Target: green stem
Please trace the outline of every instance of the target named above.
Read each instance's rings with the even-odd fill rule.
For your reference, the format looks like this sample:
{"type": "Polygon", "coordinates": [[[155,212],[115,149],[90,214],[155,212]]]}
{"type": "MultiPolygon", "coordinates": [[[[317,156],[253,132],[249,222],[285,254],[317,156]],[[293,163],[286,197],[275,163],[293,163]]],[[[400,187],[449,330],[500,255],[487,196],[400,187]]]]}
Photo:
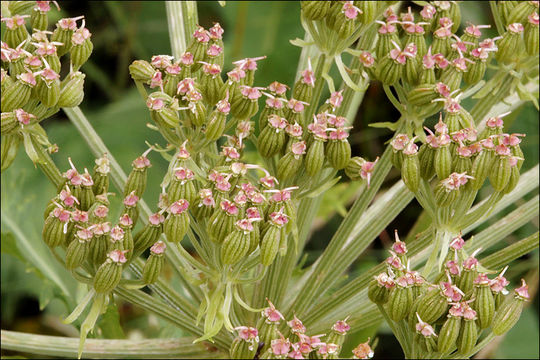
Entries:
{"type": "Polygon", "coordinates": [[[400,344],[401,347],[404,353],[405,358],[409,358],[408,353],[409,355],[409,345],[404,336],[403,332],[401,330],[403,329],[398,329],[395,324],[393,320],[390,319],[383,305],[377,304],[377,306],[384,319],[391,329],[394,335],[400,344]]]}
{"type": "MultiPolygon", "coordinates": [[[[192,344],[194,338],[183,337],[176,339],[121,340],[91,339],[86,340],[83,350],[84,357],[105,359],[154,358],[219,358],[223,356],[222,352],[210,349],[203,344],[192,344]]],[[[76,358],[80,339],[55,336],[50,336],[11,331],[1,330],[1,341],[3,350],[17,351],[23,353],[36,354],[42,356],[76,358]]]]}
{"type": "Polygon", "coordinates": [[[524,255],[539,247],[539,232],[537,232],[528,237],[510,245],[486,257],[481,260],[481,264],[485,267],[491,269],[498,269],[514,260],[519,258],[524,255]]]}

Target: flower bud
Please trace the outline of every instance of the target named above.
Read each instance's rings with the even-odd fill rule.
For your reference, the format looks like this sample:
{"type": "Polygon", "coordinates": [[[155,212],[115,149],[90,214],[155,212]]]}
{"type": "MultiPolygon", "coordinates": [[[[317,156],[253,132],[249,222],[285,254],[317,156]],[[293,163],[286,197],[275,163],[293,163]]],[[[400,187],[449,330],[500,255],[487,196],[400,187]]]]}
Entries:
{"type": "Polygon", "coordinates": [[[85,74],[78,72],[69,74],[61,83],[60,86],[60,94],[57,105],[60,107],[75,107],[79,105],[82,101],[84,97],[84,90],[83,90],[85,74]]]}
{"type": "Polygon", "coordinates": [[[107,254],[107,259],[98,269],[94,278],[94,282],[93,286],[95,291],[98,293],[108,293],[116,287],[120,281],[122,276],[123,265],[127,260],[124,251],[114,250],[107,254]]]}
{"type": "Polygon", "coordinates": [[[186,200],[180,199],[171,205],[169,209],[169,215],[164,223],[164,232],[166,236],[168,241],[174,243],[179,243],[184,237],[189,227],[189,217],[187,211],[189,204],[186,200]]]}
{"type": "Polygon", "coordinates": [[[161,241],[157,241],[150,249],[150,255],[147,260],[143,268],[142,275],[142,281],[146,284],[151,284],[157,281],[162,270],[164,262],[164,253],[166,248],[166,244],[161,241]]]}

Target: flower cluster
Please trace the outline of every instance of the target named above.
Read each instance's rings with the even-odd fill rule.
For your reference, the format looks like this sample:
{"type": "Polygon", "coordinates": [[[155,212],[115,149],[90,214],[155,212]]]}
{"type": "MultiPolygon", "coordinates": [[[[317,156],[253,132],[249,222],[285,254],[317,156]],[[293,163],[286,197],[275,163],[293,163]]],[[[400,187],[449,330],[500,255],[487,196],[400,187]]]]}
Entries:
{"type": "Polygon", "coordinates": [[[529,297],[524,279],[521,285],[511,295],[506,288],[510,283],[504,276],[508,267],[504,268],[498,275],[490,279],[475,256],[477,251],[468,256],[464,248],[465,242],[460,235],[451,240],[448,253],[440,272],[433,277],[434,281],[429,281],[416,271],[410,269],[406,244],[399,240],[396,231],[396,241],[389,252],[391,256],[386,259],[387,270],[374,277],[369,286],[368,295],[371,301],[379,305],[379,309],[387,314],[394,327],[404,319],[407,323],[405,340],[418,349],[417,355],[421,353],[426,358],[437,356],[447,357],[453,354],[462,357],[470,357],[483,329],[490,328],[495,335],[502,335],[512,328],[519,319],[524,303],[529,297]]]}
{"type": "Polygon", "coordinates": [[[57,151],[57,147],[51,144],[39,123],[59,111],[59,109],[78,106],[84,97],[83,88],[85,75],[78,70],[88,59],[92,51],[91,33],[85,26],[83,17],[59,19],[53,32],[48,31],[48,14],[51,9],[50,1],[27,2],[24,6],[13,5],[10,17],[1,17],[7,29],[2,33],[1,52],[1,112],[1,121],[2,135],[6,137],[6,145],[2,147],[2,170],[7,169],[14,160],[21,142],[24,142],[26,152],[34,163],[43,163],[43,145],[51,152],[57,151]],[[63,64],[71,70],[61,80],[60,75],[63,64]],[[76,23],[82,19],[80,26],[76,23]],[[28,28],[32,30],[30,34],[28,28]]]}
{"type": "MultiPolygon", "coordinates": [[[[334,359],[343,358],[344,354],[340,351],[346,335],[350,328],[347,319],[338,321],[333,325],[328,334],[308,335],[307,330],[300,319],[295,316],[287,323],[287,333],[291,335],[287,338],[277,329],[280,322],[285,320],[283,316],[269,300],[269,306],[263,309],[256,327],[241,326],[236,328],[238,335],[233,342],[230,352],[231,358],[238,359],[254,358],[256,354],[265,359],[305,359],[309,358],[326,359],[334,359]]],[[[353,351],[353,359],[369,359],[374,355],[368,341],[361,343],[353,351]]]]}

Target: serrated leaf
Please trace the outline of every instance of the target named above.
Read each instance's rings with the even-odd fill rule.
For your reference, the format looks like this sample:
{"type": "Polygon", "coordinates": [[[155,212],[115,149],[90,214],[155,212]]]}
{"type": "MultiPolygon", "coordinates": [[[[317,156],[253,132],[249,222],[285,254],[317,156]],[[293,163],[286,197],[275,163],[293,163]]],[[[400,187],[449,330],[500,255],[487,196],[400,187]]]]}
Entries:
{"type": "Polygon", "coordinates": [[[389,129],[393,131],[396,131],[398,127],[398,123],[396,122],[374,122],[376,123],[372,123],[368,124],[369,127],[378,128],[385,128],[389,129]]]}

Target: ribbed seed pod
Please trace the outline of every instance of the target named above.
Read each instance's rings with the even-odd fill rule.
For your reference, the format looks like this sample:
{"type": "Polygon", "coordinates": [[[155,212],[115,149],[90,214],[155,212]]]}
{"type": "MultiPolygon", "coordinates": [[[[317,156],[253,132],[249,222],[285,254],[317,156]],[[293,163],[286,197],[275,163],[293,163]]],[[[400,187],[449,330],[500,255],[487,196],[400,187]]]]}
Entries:
{"type": "Polygon", "coordinates": [[[444,184],[440,183],[435,187],[434,195],[437,206],[441,207],[447,207],[454,203],[457,199],[459,194],[459,189],[448,189],[444,184]]]}
{"type": "Polygon", "coordinates": [[[258,149],[261,156],[266,157],[271,157],[279,152],[283,147],[285,143],[285,133],[280,124],[277,128],[271,124],[263,129],[258,138],[258,149]]]}
{"type": "Polygon", "coordinates": [[[404,155],[404,157],[401,169],[401,175],[404,182],[408,189],[413,192],[417,192],[418,190],[420,179],[420,165],[417,153],[412,155],[404,155]]]}
{"type": "Polygon", "coordinates": [[[87,229],[83,229],[76,232],[75,238],[69,245],[66,251],[66,259],[65,263],[68,270],[72,270],[77,268],[82,265],[87,258],[90,250],[90,243],[93,239],[93,235],[91,231],[87,229]]]}
{"type": "Polygon", "coordinates": [[[172,203],[181,200],[187,200],[190,204],[194,201],[197,195],[193,179],[194,179],[194,175],[192,171],[188,169],[184,168],[178,168],[174,174],[167,190],[167,196],[168,200],[172,203]]]}
{"type": "Polygon", "coordinates": [[[83,91],[84,84],[85,74],[77,71],[69,75],[63,80],[62,80],[60,85],[61,87],[60,94],[57,105],[60,107],[75,107],[79,105],[82,101],[84,97],[84,89],[83,91]]]}
{"type": "Polygon", "coordinates": [[[56,46],[57,50],[57,55],[60,57],[69,52],[72,46],[72,41],[71,41],[73,33],[76,27],[76,23],[72,19],[66,18],[68,19],[61,19],[56,25],[56,27],[51,36],[51,41],[62,43],[63,45],[56,46]]]}
{"type": "Polygon", "coordinates": [[[378,63],[375,74],[376,74],[378,80],[379,80],[385,85],[393,85],[399,80],[402,75],[403,69],[404,67],[389,56],[386,56],[378,63]]]}
{"type": "MultiPolygon", "coordinates": [[[[126,197],[133,192],[139,198],[141,198],[146,188],[147,182],[147,168],[151,166],[149,160],[143,155],[135,159],[132,164],[133,168],[129,175],[124,188],[124,197],[126,197]]],[[[133,218],[131,214],[129,215],[133,218]]]]}
{"type": "Polygon", "coordinates": [[[456,343],[459,354],[469,354],[473,349],[476,344],[478,337],[478,328],[475,319],[463,319],[460,328],[459,334],[456,343]]]}
{"type": "Polygon", "coordinates": [[[421,302],[423,302],[426,296],[426,292],[424,294],[415,299],[412,305],[408,315],[407,320],[410,331],[415,331],[416,325],[418,321],[417,316],[416,314],[418,310],[418,306],[419,306],[421,302]]]}
{"type": "Polygon", "coordinates": [[[119,226],[123,231],[123,240],[122,249],[125,250],[125,255],[128,260],[132,258],[134,246],[134,241],[132,231],[133,224],[133,220],[129,216],[129,215],[125,213],[120,218],[119,222],[119,226]]]}
{"type": "Polygon", "coordinates": [[[96,225],[96,227],[92,229],[94,233],[94,237],[90,244],[89,255],[90,260],[94,265],[98,265],[102,264],[105,260],[107,256],[109,249],[109,244],[110,223],[106,222],[107,223],[101,223],[96,225]]]}
{"type": "Polygon", "coordinates": [[[389,58],[388,55],[394,47],[393,42],[397,43],[401,48],[401,42],[398,36],[396,31],[393,32],[379,33],[377,43],[375,48],[376,58],[382,61],[385,58],[389,58]]]}
{"type": "Polygon", "coordinates": [[[505,301],[495,315],[492,326],[493,333],[496,335],[502,335],[509,331],[517,322],[519,320],[524,304],[524,299],[519,297],[515,297],[506,301],[505,301]]]}
{"type": "Polygon", "coordinates": [[[91,54],[93,50],[93,44],[90,39],[91,34],[87,29],[83,27],[75,31],[71,38],[72,46],[70,50],[70,57],[73,68],[76,71],[87,61],[91,54]]]}
{"type": "Polygon", "coordinates": [[[493,150],[488,150],[484,149],[477,155],[473,162],[471,172],[471,176],[474,178],[470,180],[473,190],[479,190],[482,186],[487,177],[491,170],[492,165],[494,161],[495,155],[493,150]]]}
{"type": "Polygon", "coordinates": [[[538,10],[538,5],[534,6],[532,1],[518,1],[515,7],[512,8],[509,13],[507,19],[508,24],[516,23],[527,24],[527,17],[534,12],[538,10]]]}
{"type": "Polygon", "coordinates": [[[391,161],[393,165],[396,169],[401,170],[403,162],[404,156],[403,152],[401,150],[399,151],[393,149],[392,152],[391,157],[391,161]]]}
{"type": "Polygon", "coordinates": [[[133,252],[134,256],[138,256],[145,250],[153,244],[156,243],[160,236],[163,231],[163,226],[164,216],[158,213],[150,215],[148,224],[142,229],[134,236],[134,250],[133,252]]]}
{"type": "Polygon", "coordinates": [[[82,186],[81,189],[79,201],[80,201],[80,209],[84,211],[87,211],[95,201],[95,196],[93,190],[93,183],[89,186],[82,186]]]}
{"type": "MultiPolygon", "coordinates": [[[[229,353],[231,359],[253,359],[257,351],[257,347],[251,342],[244,340],[237,336],[233,341],[230,348],[229,353]]],[[[315,2],[320,2],[318,1],[312,1],[315,2]]]]}
{"type": "Polygon", "coordinates": [[[33,86],[35,86],[36,82],[32,74],[28,75],[24,73],[18,76],[22,77],[15,81],[14,84],[6,88],[5,91],[2,91],[1,98],[1,110],[3,113],[12,111],[16,109],[21,108],[27,104],[30,99],[32,91],[33,86]],[[28,82],[24,81],[27,77],[28,82]]]}
{"type": "Polygon", "coordinates": [[[67,230],[67,223],[70,218],[70,212],[61,208],[55,208],[46,220],[43,228],[42,235],[44,241],[49,247],[54,248],[63,244],[66,242],[67,230]]]}
{"type": "Polygon", "coordinates": [[[205,132],[205,136],[207,140],[214,141],[219,139],[224,133],[226,125],[226,114],[225,114],[216,110],[210,115],[210,119],[206,126],[205,132]]]}
{"type": "Polygon", "coordinates": [[[495,53],[495,57],[499,63],[512,63],[520,53],[524,45],[522,40],[521,35],[524,29],[522,23],[512,23],[507,27],[508,31],[503,34],[501,39],[497,44],[499,50],[495,53]]]}
{"type": "Polygon", "coordinates": [[[519,181],[520,175],[520,174],[519,170],[517,166],[512,166],[511,169],[511,174],[508,182],[501,192],[504,194],[507,194],[511,192],[517,185],[519,181]]]}
{"type": "Polygon", "coordinates": [[[440,289],[436,288],[429,291],[425,296],[423,301],[418,304],[418,308],[417,310],[418,314],[422,320],[428,323],[432,323],[438,319],[445,314],[448,308],[448,303],[446,298],[440,293],[440,289]]]}
{"type": "Polygon", "coordinates": [[[449,315],[439,332],[438,339],[438,351],[442,354],[449,354],[456,346],[457,339],[459,335],[462,320],[460,316],[455,316],[449,315]]]}
{"type": "MultiPolygon", "coordinates": [[[[157,111],[150,111],[151,117],[157,124],[166,128],[174,128],[178,127],[180,123],[180,119],[177,111],[169,107],[165,107],[157,111]]],[[[186,113],[194,123],[193,119],[196,119],[197,124],[199,124],[199,121],[204,121],[198,119],[200,118],[188,110],[186,113]]],[[[201,124],[196,126],[201,126],[201,124]]]]}
{"type": "Polygon", "coordinates": [[[200,77],[199,77],[201,89],[204,99],[209,105],[214,106],[221,98],[221,88],[223,87],[224,83],[220,75],[221,69],[218,65],[214,64],[203,65],[203,71],[200,77]]]}
{"type": "Polygon", "coordinates": [[[297,174],[302,164],[302,157],[295,154],[291,152],[288,152],[279,160],[277,172],[277,177],[281,180],[289,179],[290,178],[297,174]]]}
{"type": "Polygon", "coordinates": [[[320,20],[324,19],[328,12],[330,8],[331,2],[329,1],[302,1],[300,4],[302,13],[307,20],[311,20],[313,21],[320,20]]]}
{"type": "Polygon", "coordinates": [[[38,10],[40,9],[33,9],[31,13],[30,23],[32,29],[43,30],[47,30],[48,24],[48,19],[47,12],[43,11],[38,10]]]}
{"type": "Polygon", "coordinates": [[[373,303],[383,305],[387,303],[389,299],[390,291],[384,286],[380,285],[378,281],[374,279],[370,282],[368,290],[368,297],[373,303]]]}
{"type": "Polygon", "coordinates": [[[461,274],[457,283],[458,287],[466,294],[469,294],[473,289],[473,284],[474,280],[478,275],[478,273],[476,269],[470,269],[464,268],[461,273],[461,274]]]}
{"type": "Polygon", "coordinates": [[[390,293],[389,298],[387,306],[389,316],[392,320],[396,321],[400,321],[406,318],[408,314],[413,303],[413,294],[411,286],[407,286],[403,287],[397,282],[397,284],[394,289],[390,293]]]}
{"type": "Polygon", "coordinates": [[[482,284],[478,285],[475,285],[473,295],[474,300],[471,306],[476,312],[478,317],[478,325],[480,329],[484,329],[491,326],[495,311],[495,303],[493,295],[491,290],[489,284],[482,284]]]}
{"type": "Polygon", "coordinates": [[[422,67],[418,81],[421,84],[435,84],[437,79],[434,68],[431,68],[427,69],[422,67]]]}
{"type": "Polygon", "coordinates": [[[463,80],[469,85],[473,85],[477,83],[482,80],[485,74],[487,67],[487,62],[480,60],[478,60],[471,64],[468,65],[467,72],[463,73],[463,80]]]}
{"type": "Polygon", "coordinates": [[[122,276],[123,264],[127,261],[125,257],[123,252],[118,250],[114,250],[107,255],[107,259],[98,269],[95,276],[93,285],[94,289],[97,293],[108,293],[116,287],[120,281],[122,276]]]}
{"type": "Polygon", "coordinates": [[[238,213],[238,209],[233,203],[226,200],[222,200],[220,204],[219,208],[216,208],[207,223],[207,231],[210,236],[210,239],[217,243],[222,243],[227,235],[229,235],[234,229],[234,225],[237,219],[238,213]]]}
{"type": "Polygon", "coordinates": [[[440,96],[436,91],[436,87],[435,84],[429,83],[422,83],[410,91],[407,96],[409,102],[412,104],[417,106],[426,105],[440,96]]]}
{"type": "Polygon", "coordinates": [[[530,56],[534,56],[538,54],[538,50],[540,45],[539,22],[539,18],[537,10],[536,12],[532,13],[528,16],[528,21],[525,26],[524,35],[525,48],[527,52],[530,56]]]}
{"type": "Polygon", "coordinates": [[[261,253],[261,262],[264,266],[268,266],[272,264],[278,252],[279,248],[281,233],[281,228],[270,223],[270,225],[262,238],[260,255],[261,253]]]}
{"type": "Polygon", "coordinates": [[[142,279],[145,284],[151,284],[157,281],[161,273],[163,266],[165,258],[164,257],[164,253],[166,246],[162,241],[157,241],[150,249],[150,255],[147,260],[143,268],[142,275],[142,279]]]}
{"type": "Polygon", "coordinates": [[[340,170],[346,167],[351,157],[351,147],[347,139],[346,138],[337,140],[331,139],[326,145],[326,152],[327,158],[331,166],[336,170],[340,170]]]}
{"type": "Polygon", "coordinates": [[[258,103],[257,99],[251,99],[243,95],[235,99],[231,99],[231,114],[240,120],[248,119],[254,116],[258,111],[258,103]]]}
{"type": "Polygon", "coordinates": [[[433,54],[441,54],[446,58],[447,58],[452,48],[451,47],[452,42],[451,41],[451,37],[449,36],[442,36],[444,37],[439,36],[438,37],[436,33],[434,33],[432,45],[431,44],[433,54]]]}
{"type": "Polygon", "coordinates": [[[183,239],[189,227],[189,217],[187,211],[189,204],[186,200],[181,199],[172,204],[169,210],[169,215],[164,223],[164,232],[169,242],[178,243],[183,239]]]}
{"type": "Polygon", "coordinates": [[[403,69],[403,77],[406,82],[413,86],[417,84],[419,79],[418,68],[419,70],[419,65],[417,57],[411,57],[413,58],[408,58],[403,69]]]}
{"type": "Polygon", "coordinates": [[[250,240],[250,236],[248,231],[240,230],[236,230],[231,233],[225,237],[221,249],[221,259],[223,263],[229,265],[233,265],[240,261],[247,253],[249,248],[250,240]]]}
{"type": "Polygon", "coordinates": [[[435,151],[434,164],[435,171],[439,180],[446,179],[451,174],[452,166],[452,157],[449,145],[444,145],[446,146],[441,146],[437,147],[435,151]]]}
{"type": "Polygon", "coordinates": [[[140,81],[146,84],[151,80],[156,71],[153,67],[148,61],[142,60],[136,60],[131,64],[129,66],[129,71],[131,76],[134,81],[140,81]]]}
{"type": "Polygon", "coordinates": [[[30,37],[24,23],[19,25],[15,20],[11,28],[6,26],[6,29],[2,37],[3,41],[7,43],[9,47],[15,49],[18,45],[30,37]]]}
{"type": "Polygon", "coordinates": [[[495,191],[500,192],[504,190],[511,178],[512,174],[512,168],[510,164],[510,160],[508,156],[496,156],[490,171],[489,175],[489,179],[491,184],[495,191]]]}
{"type": "Polygon", "coordinates": [[[435,173],[435,169],[434,165],[435,155],[437,149],[433,147],[426,143],[420,146],[418,153],[420,175],[423,179],[428,180],[432,178],[435,173]]]}

